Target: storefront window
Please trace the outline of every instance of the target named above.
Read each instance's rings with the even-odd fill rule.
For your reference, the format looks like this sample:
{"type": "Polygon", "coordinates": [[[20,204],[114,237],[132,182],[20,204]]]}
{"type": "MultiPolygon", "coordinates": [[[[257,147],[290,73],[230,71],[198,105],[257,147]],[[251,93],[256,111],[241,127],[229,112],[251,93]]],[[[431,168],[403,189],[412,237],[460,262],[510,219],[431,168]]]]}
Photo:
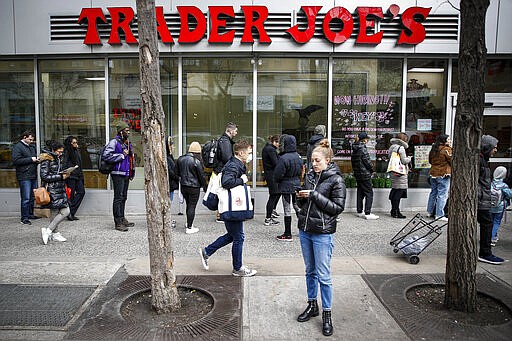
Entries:
{"type": "MultiPolygon", "coordinates": [[[[333,93],[332,142],[335,154],[335,160],[344,174],[352,173],[351,159],[352,144],[359,133],[364,130],[370,137],[367,147],[376,170],[382,180],[376,187],[384,187],[385,175],[387,164],[387,153],[390,138],[396,133],[400,131],[401,113],[400,105],[402,96],[402,60],[390,59],[334,59],[333,64],[333,93]]],[[[354,187],[356,182],[348,175],[346,181],[348,187],[354,187]]]]}
{"type": "MultiPolygon", "coordinates": [[[[166,132],[171,135],[175,143],[177,142],[178,130],[178,79],[177,75],[178,69],[178,60],[175,58],[171,59],[169,58],[161,59],[160,77],[161,79],[161,92],[163,108],[166,118],[165,125],[166,123],[166,132]]],[[[177,148],[175,152],[177,155],[177,148]]]]}
{"type": "Polygon", "coordinates": [[[77,137],[81,154],[82,166],[84,170],[86,188],[106,188],[106,176],[101,174],[96,169],[96,162],[100,147],[105,143],[105,93],[104,84],[105,78],[104,71],[105,63],[103,59],[90,59],[88,60],[43,60],[39,62],[39,80],[41,141],[53,140],[58,140],[63,142],[69,134],[77,137]]]}
{"type": "Polygon", "coordinates": [[[297,151],[305,159],[308,141],[314,133],[315,126],[321,124],[327,126],[328,85],[327,81],[328,59],[302,58],[262,58],[257,60],[258,76],[258,102],[257,106],[258,116],[258,126],[257,131],[258,143],[255,154],[258,158],[257,173],[257,185],[265,185],[261,160],[261,151],[267,141],[268,136],[276,134],[284,134],[295,135],[297,142],[297,151]]]}
{"type": "Polygon", "coordinates": [[[0,171],[0,188],[10,188],[18,186],[15,173],[12,162],[12,146],[20,140],[20,135],[26,130],[31,130],[35,132],[35,113],[34,90],[34,69],[32,61],[0,61],[0,171]]]}
{"type": "Polygon", "coordinates": [[[427,60],[409,59],[407,64],[408,68],[406,90],[406,132],[409,137],[407,154],[412,157],[411,168],[409,175],[409,187],[429,187],[427,182],[430,165],[428,162],[428,156],[431,146],[439,134],[445,133],[446,111],[446,66],[447,64],[445,60],[427,60]]]}
{"type": "Polygon", "coordinates": [[[488,134],[493,136],[498,139],[498,149],[493,158],[512,158],[512,116],[508,115],[484,115],[484,134],[488,134]]]}
{"type": "MultiPolygon", "coordinates": [[[[512,93],[512,82],[510,82],[512,75],[512,59],[488,59],[486,63],[485,88],[485,93],[512,93]]],[[[451,92],[459,92],[458,88],[459,84],[458,79],[458,60],[453,60],[452,65],[452,81],[451,92]]]]}

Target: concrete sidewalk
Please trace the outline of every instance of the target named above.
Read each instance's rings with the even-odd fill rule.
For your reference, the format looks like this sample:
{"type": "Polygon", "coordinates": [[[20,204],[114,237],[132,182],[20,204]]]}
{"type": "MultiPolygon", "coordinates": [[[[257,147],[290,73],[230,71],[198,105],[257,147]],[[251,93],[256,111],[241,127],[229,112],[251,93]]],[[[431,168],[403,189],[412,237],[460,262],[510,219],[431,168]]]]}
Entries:
{"type": "MultiPolygon", "coordinates": [[[[80,216],[80,221],[62,223],[58,230],[69,240],[64,243],[51,242],[46,246],[42,244],[40,228],[48,224],[48,219],[36,220],[31,226],[21,225],[18,218],[0,218],[2,233],[0,240],[0,284],[96,286],[95,292],[74,315],[72,320],[63,328],[18,328],[0,327],[0,339],[49,340],[64,339],[69,326],[84,312],[118,270],[124,268],[129,275],[149,275],[147,232],[144,215],[128,217],[137,224],[126,233],[114,231],[111,217],[99,216],[80,216]]],[[[393,219],[387,214],[377,212],[382,218],[374,221],[367,221],[349,213],[342,214],[335,240],[332,268],[334,290],[333,307],[334,340],[410,340],[408,336],[363,279],[366,274],[421,274],[444,273],[446,252],[446,230],[420,256],[420,263],[412,266],[400,252],[395,254],[389,244],[390,239],[410,220],[393,219]]],[[[306,294],[303,263],[296,228],[293,242],[276,241],[275,236],[282,233],[283,226],[267,227],[263,225],[264,216],[257,215],[254,219],[245,223],[244,263],[258,270],[258,276],[243,279],[242,340],[272,340],[321,339],[321,318],[316,318],[301,324],[296,322],[296,316],[305,308],[306,294]]],[[[225,275],[231,272],[230,247],[220,250],[210,259],[210,271],[203,271],[197,252],[198,248],[206,245],[224,232],[224,225],[215,222],[214,215],[197,215],[194,225],[200,228],[199,234],[185,235],[185,216],[175,216],[178,226],[174,231],[176,262],[175,272],[179,275],[225,275]]],[[[508,262],[500,266],[479,264],[476,270],[512,287],[512,263],[508,262]]],[[[510,220],[501,227],[499,244],[493,249],[497,256],[512,259],[512,225],[510,220]]],[[[412,218],[414,212],[407,212],[408,218],[412,218]]]]}

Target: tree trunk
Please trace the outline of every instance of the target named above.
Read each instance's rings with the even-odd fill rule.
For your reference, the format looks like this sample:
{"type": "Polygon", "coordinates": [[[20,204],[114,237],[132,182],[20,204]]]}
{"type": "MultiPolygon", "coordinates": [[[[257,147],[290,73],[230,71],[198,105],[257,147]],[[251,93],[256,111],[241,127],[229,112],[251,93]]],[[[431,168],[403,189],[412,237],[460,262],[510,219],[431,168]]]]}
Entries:
{"type": "Polygon", "coordinates": [[[485,30],[485,18],[489,0],[465,0],[460,2],[461,9],[461,21],[458,70],[459,88],[455,120],[453,155],[452,164],[453,168],[450,192],[446,275],[445,307],[466,312],[474,312],[476,308],[476,299],[477,225],[477,189],[480,139],[482,135],[483,115],[485,96],[484,82],[486,63],[485,30]]]}
{"type": "Polygon", "coordinates": [[[159,313],[169,312],[180,308],[180,301],[177,290],[176,279],[173,268],[174,262],[174,250],[171,229],[171,219],[169,189],[164,130],[164,114],[161,99],[159,63],[159,56],[155,15],[155,0],[136,0],[137,7],[139,43],[139,56],[142,106],[142,124],[143,132],[144,154],[145,196],[149,247],[152,293],[152,306],[159,313]]]}

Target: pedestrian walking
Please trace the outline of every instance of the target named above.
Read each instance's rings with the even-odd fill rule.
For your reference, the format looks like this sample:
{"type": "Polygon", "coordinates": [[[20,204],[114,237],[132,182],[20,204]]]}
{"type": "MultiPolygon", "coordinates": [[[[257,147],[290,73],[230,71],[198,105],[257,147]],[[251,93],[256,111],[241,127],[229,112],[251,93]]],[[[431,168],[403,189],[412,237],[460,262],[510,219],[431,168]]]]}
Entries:
{"type": "Polygon", "coordinates": [[[278,151],[280,135],[273,135],[268,137],[268,141],[262,150],[262,159],[264,174],[269,193],[269,197],[266,204],[266,214],[264,224],[265,226],[278,225],[280,221],[274,220],[279,216],[275,210],[281,194],[279,193],[277,183],[274,178],[274,171],[278,162],[278,151]]]}
{"type": "MultiPolygon", "coordinates": [[[[199,252],[204,270],[209,270],[209,258],[219,249],[232,243],[232,262],[233,266],[232,275],[238,277],[252,277],[258,272],[243,265],[243,254],[244,234],[243,221],[224,221],[225,226],[227,233],[219,237],[205,248],[200,248],[199,252]]],[[[249,163],[252,159],[252,146],[248,141],[241,139],[234,144],[234,151],[235,155],[226,163],[222,171],[221,184],[223,188],[228,189],[247,183],[248,179],[246,173],[246,168],[245,164],[249,163]]]]}
{"type": "Polygon", "coordinates": [[[21,202],[20,209],[21,217],[20,221],[22,224],[31,225],[31,219],[39,219],[39,217],[34,216],[34,204],[35,200],[33,190],[37,188],[37,166],[39,162],[35,145],[35,135],[32,131],[28,130],[23,132],[20,141],[15,144],[12,149],[12,161],[16,169],[16,178],[17,178],[20,191],[21,202]]]}
{"type": "MultiPolygon", "coordinates": [[[[175,168],[176,170],[176,163],[173,155],[174,151],[174,143],[170,135],[167,139],[166,148],[168,171],[169,186],[170,194],[170,200],[171,206],[173,201],[175,191],[179,188],[179,177],[176,173],[175,168]]],[[[176,227],[176,220],[172,219],[172,228],[176,227]]]]}
{"type": "Polygon", "coordinates": [[[110,141],[105,149],[103,157],[106,161],[114,164],[113,169],[110,173],[114,190],[113,207],[113,215],[116,230],[124,232],[128,231],[128,228],[135,225],[133,222],[129,222],[125,216],[125,206],[127,198],[129,183],[135,177],[135,160],[132,143],[129,141],[130,131],[130,127],[125,121],[119,121],[116,126],[117,136],[110,141]]]}
{"type": "Polygon", "coordinates": [[[186,218],[187,220],[185,228],[187,234],[197,233],[199,229],[193,226],[195,215],[195,211],[199,197],[201,187],[205,193],[207,188],[207,186],[205,177],[204,168],[201,157],[201,145],[195,141],[190,144],[188,153],[179,157],[176,163],[176,175],[180,178],[181,192],[186,203],[186,218]]]}
{"type": "Polygon", "coordinates": [[[85,195],[84,177],[79,147],[77,138],[73,136],[68,136],[64,142],[63,165],[63,169],[67,169],[71,167],[78,166],[70,175],[70,177],[66,179],[66,184],[70,191],[69,205],[70,213],[66,218],[71,221],[78,220],[80,219],[76,217],[76,213],[85,195]]]}
{"type": "Polygon", "coordinates": [[[494,137],[490,135],[483,135],[481,139],[480,150],[479,164],[478,191],[477,196],[478,200],[477,215],[477,220],[480,227],[480,239],[478,261],[496,265],[501,265],[505,260],[492,254],[491,246],[493,223],[492,215],[490,211],[491,207],[491,172],[489,166],[489,160],[495,153],[497,149],[498,140],[494,137]]]}
{"type": "Polygon", "coordinates": [[[404,164],[405,174],[401,174],[393,172],[388,173],[391,175],[392,188],[389,195],[389,199],[391,203],[391,216],[394,218],[399,218],[403,219],[407,217],[400,212],[400,202],[402,198],[407,198],[408,178],[408,166],[412,159],[406,155],[406,150],[408,147],[408,142],[407,144],[408,136],[404,133],[399,133],[396,138],[390,139],[391,145],[388,151],[388,156],[391,157],[392,153],[395,152],[399,154],[401,163],[404,164]]]}
{"type": "Polygon", "coordinates": [[[297,318],[297,322],[306,322],[312,317],[320,315],[317,300],[319,285],[322,303],[322,333],[326,336],[332,335],[333,331],[331,316],[333,294],[331,276],[331,260],[334,244],[333,234],[336,232],[337,218],[344,210],[346,194],[346,190],[344,182],[338,167],[332,162],[333,154],[332,150],[327,139],[323,139],[312,153],[312,160],[313,168],[306,175],[303,187],[298,193],[298,202],[300,206],[298,226],[302,253],[305,265],[308,306],[297,318]]]}
{"type": "Polygon", "coordinates": [[[50,195],[50,203],[42,208],[59,209],[58,213],[50,223],[48,227],[41,229],[43,243],[46,245],[48,241],[66,242],[66,239],[57,230],[58,226],[70,213],[70,209],[68,206],[68,200],[65,187],[65,180],[70,177],[70,173],[64,172],[65,168],[63,167],[62,156],[64,149],[63,144],[58,141],[48,141],[49,151],[45,151],[39,156],[40,162],[40,170],[41,180],[43,184],[47,189],[50,195]]]}
{"type": "Polygon", "coordinates": [[[306,170],[308,171],[312,168],[311,155],[313,150],[319,143],[322,140],[326,137],[326,126],[324,125],[317,125],[314,129],[314,133],[308,142],[307,148],[306,161],[306,170]]]}
{"type": "Polygon", "coordinates": [[[278,191],[281,195],[282,199],[284,215],[284,222],[285,228],[283,234],[277,236],[276,239],[280,241],[292,241],[291,227],[292,219],[291,210],[292,204],[297,214],[296,192],[301,186],[300,178],[303,170],[303,162],[299,154],[297,153],[295,136],[283,134],[280,139],[279,146],[280,152],[278,161],[274,173],[274,178],[277,183],[278,191]]]}
{"type": "Polygon", "coordinates": [[[500,226],[506,209],[509,205],[512,197],[512,191],[509,187],[504,181],[507,175],[507,170],[504,166],[500,166],[495,169],[493,176],[493,180],[491,184],[491,206],[490,211],[493,221],[493,225],[491,242],[491,246],[495,246],[499,240],[498,235],[498,231],[500,226]]]}
{"type": "Polygon", "coordinates": [[[368,220],[375,220],[379,218],[379,216],[371,213],[373,201],[373,188],[371,179],[374,173],[373,165],[370,158],[366,145],[369,140],[369,135],[365,132],[361,132],[352,146],[351,162],[353,173],[357,183],[357,192],[356,203],[357,215],[368,220]],[[364,212],[363,209],[363,200],[364,204],[364,212]]]}
{"type": "Polygon", "coordinates": [[[429,180],[431,188],[427,206],[427,210],[430,216],[442,221],[446,221],[449,219],[445,215],[445,211],[444,211],[449,194],[452,166],[452,150],[450,137],[445,134],[439,134],[436,139],[429,154],[429,162],[431,166],[429,174],[429,180]]]}

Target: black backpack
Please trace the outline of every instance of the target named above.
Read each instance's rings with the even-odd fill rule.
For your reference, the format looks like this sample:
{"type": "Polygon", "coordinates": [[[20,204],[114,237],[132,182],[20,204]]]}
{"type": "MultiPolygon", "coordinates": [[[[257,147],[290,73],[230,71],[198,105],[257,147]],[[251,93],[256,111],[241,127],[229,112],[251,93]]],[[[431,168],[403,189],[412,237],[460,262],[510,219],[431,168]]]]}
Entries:
{"type": "Polygon", "coordinates": [[[203,162],[205,167],[209,168],[213,168],[216,166],[217,162],[216,154],[218,145],[216,139],[211,139],[213,140],[209,141],[203,145],[202,150],[202,156],[203,162]]]}
{"type": "Polygon", "coordinates": [[[106,175],[110,174],[113,169],[114,165],[113,163],[110,163],[104,160],[104,154],[105,150],[108,145],[108,142],[107,144],[102,147],[101,146],[97,160],[97,167],[99,172],[106,175]]]}

